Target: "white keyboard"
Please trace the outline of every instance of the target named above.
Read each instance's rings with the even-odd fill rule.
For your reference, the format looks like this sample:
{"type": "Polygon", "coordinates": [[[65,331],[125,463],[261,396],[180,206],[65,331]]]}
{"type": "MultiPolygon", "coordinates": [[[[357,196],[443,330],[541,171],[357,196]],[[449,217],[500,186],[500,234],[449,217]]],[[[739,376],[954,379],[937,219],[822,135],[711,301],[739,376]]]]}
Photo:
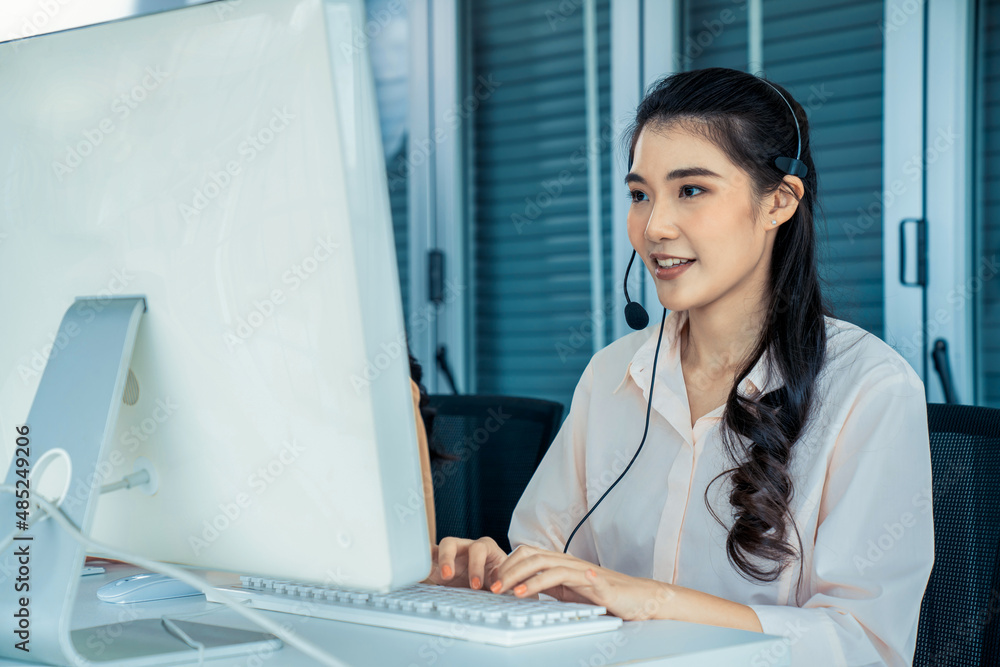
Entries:
{"type": "MultiPolygon", "coordinates": [[[[509,594],[497,595],[486,591],[431,585],[417,584],[386,594],[313,586],[294,582],[243,576],[239,586],[217,587],[254,608],[441,636],[503,646],[517,646],[614,630],[622,625],[622,619],[606,615],[605,607],[548,600],[521,599],[509,594]]],[[[221,602],[219,596],[209,593],[208,601],[221,602]]]]}

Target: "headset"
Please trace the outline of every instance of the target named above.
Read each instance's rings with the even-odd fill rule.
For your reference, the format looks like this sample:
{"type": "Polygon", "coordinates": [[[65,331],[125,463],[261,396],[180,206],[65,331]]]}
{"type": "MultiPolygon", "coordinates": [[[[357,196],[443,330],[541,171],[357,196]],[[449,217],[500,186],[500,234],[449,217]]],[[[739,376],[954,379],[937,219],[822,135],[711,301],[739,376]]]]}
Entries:
{"type": "MultiPolygon", "coordinates": [[[[567,553],[572,539],[584,523],[629,470],[641,451],[647,437],[658,357],[667,312],[664,307],[654,358],[643,434],[638,448],[626,468],[578,523],[567,540],[562,553],[567,553]]],[[[757,78],[775,90],[785,103],[791,113],[797,133],[797,150],[796,157],[779,156],[774,159],[775,166],[784,173],[805,178],[810,170],[801,160],[801,134],[796,115],[788,100],[774,85],[762,78],[757,78]]],[[[643,306],[629,298],[627,287],[628,276],[637,253],[634,249],[626,269],[623,287],[626,303],[624,314],[627,323],[633,330],[644,330],[649,322],[649,315],[643,306]]]]}

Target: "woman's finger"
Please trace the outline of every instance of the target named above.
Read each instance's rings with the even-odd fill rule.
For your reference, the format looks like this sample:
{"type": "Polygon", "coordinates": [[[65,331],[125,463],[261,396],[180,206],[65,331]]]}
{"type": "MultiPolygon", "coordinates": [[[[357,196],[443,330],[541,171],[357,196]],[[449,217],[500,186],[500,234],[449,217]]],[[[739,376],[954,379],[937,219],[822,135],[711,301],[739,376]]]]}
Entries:
{"type": "Polygon", "coordinates": [[[459,556],[466,557],[465,553],[467,546],[472,541],[464,538],[444,537],[438,545],[438,553],[437,563],[441,576],[444,581],[449,581],[456,575],[456,561],[459,556]]]}
{"type": "Polygon", "coordinates": [[[557,586],[562,586],[570,588],[582,595],[589,600],[593,601],[596,596],[593,590],[592,579],[587,576],[585,569],[564,565],[545,570],[536,574],[517,584],[512,588],[516,597],[528,597],[553,588],[557,586]]]}
{"type": "Polygon", "coordinates": [[[493,585],[497,578],[497,573],[502,565],[509,557],[498,545],[495,550],[487,554],[483,581],[482,582],[482,588],[488,590],[493,585]]]}
{"type": "Polygon", "coordinates": [[[469,545],[468,550],[468,566],[469,586],[474,589],[481,589],[485,575],[485,565],[489,550],[489,545],[480,540],[469,545]]]}
{"type": "Polygon", "coordinates": [[[592,565],[574,557],[529,547],[522,547],[504,562],[497,573],[497,580],[493,584],[490,590],[495,593],[502,593],[539,572],[555,567],[576,563],[581,568],[592,565]]]}

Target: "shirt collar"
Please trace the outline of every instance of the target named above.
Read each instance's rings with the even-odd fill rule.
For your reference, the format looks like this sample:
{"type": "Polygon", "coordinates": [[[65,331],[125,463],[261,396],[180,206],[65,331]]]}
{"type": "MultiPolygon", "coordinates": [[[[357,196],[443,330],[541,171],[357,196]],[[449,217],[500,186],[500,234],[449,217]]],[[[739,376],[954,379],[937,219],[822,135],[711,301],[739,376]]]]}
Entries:
{"type": "MultiPolygon", "coordinates": [[[[688,318],[688,310],[670,312],[666,318],[657,369],[658,388],[668,376],[674,381],[666,382],[668,391],[672,387],[675,393],[679,393],[684,384],[679,357],[679,334],[688,318]]],[[[772,391],[784,385],[784,379],[769,347],[752,368],[738,389],[739,394],[745,397],[750,397],[772,391]]],[[[647,395],[659,331],[659,327],[654,325],[646,328],[653,333],[636,351],[626,368],[622,380],[612,393],[617,393],[631,377],[643,391],[647,395]]],[[[686,391],[682,401],[687,404],[686,391]]]]}

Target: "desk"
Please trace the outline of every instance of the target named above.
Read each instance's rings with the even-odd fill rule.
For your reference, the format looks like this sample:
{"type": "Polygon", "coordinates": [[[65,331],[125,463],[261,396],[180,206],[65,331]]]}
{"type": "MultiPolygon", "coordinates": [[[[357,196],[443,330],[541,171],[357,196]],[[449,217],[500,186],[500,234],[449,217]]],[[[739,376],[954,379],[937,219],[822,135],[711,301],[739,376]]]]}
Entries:
{"type": "MultiPolygon", "coordinates": [[[[617,631],[520,647],[505,648],[419,634],[272,612],[264,612],[351,666],[446,667],[450,666],[505,667],[557,666],[586,667],[631,664],[695,667],[743,666],[752,667],[788,667],[789,661],[786,643],[781,639],[750,632],[671,621],[628,622],[617,631]]],[[[124,564],[107,564],[105,574],[85,577],[81,581],[72,624],[74,629],[164,615],[180,618],[217,607],[218,611],[191,619],[197,622],[256,630],[256,626],[223,606],[205,602],[203,595],[165,602],[124,605],[100,602],[95,594],[100,585],[144,570],[124,564]]],[[[312,667],[315,663],[289,645],[272,654],[206,661],[208,667],[228,667],[262,665],[277,667],[312,667]]]]}

